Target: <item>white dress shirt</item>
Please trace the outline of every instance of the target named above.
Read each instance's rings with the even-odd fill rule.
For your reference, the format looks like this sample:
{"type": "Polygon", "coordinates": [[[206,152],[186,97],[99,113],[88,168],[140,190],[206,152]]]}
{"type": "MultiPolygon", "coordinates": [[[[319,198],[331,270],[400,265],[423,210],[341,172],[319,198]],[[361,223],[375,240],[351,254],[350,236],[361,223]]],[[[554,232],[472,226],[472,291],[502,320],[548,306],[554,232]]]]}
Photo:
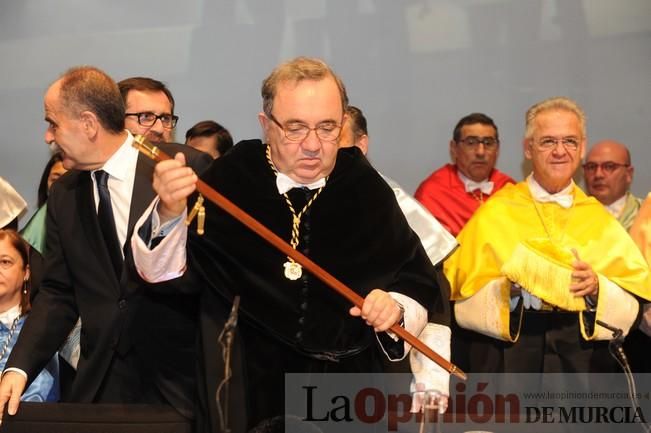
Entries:
{"type": "Polygon", "coordinates": [[[532,174],[526,178],[530,192],[534,200],[543,203],[554,202],[567,209],[571,207],[573,203],[573,193],[575,185],[573,180],[570,180],[570,184],[557,193],[551,194],[542,187],[535,179],[532,174]]]}
{"type": "Polygon", "coordinates": [[[466,176],[458,170],[457,171],[458,176],[464,185],[466,192],[471,193],[474,191],[479,190],[484,194],[489,195],[491,194],[494,188],[494,183],[487,178],[479,182],[474,181],[466,176]]]}
{"type": "Polygon", "coordinates": [[[283,194],[294,188],[306,188],[312,190],[317,189],[323,187],[326,183],[326,179],[325,177],[317,180],[317,181],[307,184],[302,184],[293,180],[288,176],[282,173],[277,172],[276,179],[276,184],[279,194],[283,194]]]}
{"type": "Polygon", "coordinates": [[[0,321],[7,329],[11,329],[12,326],[15,319],[20,316],[21,310],[20,304],[18,304],[6,311],[0,314],[0,321]]]}
{"type": "Polygon", "coordinates": [[[605,206],[606,210],[613,216],[616,218],[619,218],[626,204],[627,196],[626,194],[621,197],[609,205],[605,206]]]}
{"type": "MultiPolygon", "coordinates": [[[[122,248],[126,242],[129,216],[131,206],[131,201],[135,178],[135,174],[138,157],[138,150],[132,146],[133,138],[132,133],[128,132],[126,140],[110,158],[104,164],[101,169],[108,173],[108,187],[111,197],[111,201],[118,239],[122,248]]],[[[96,212],[99,205],[99,195],[94,174],[96,170],[91,171],[91,177],[93,184],[93,192],[96,212]]],[[[123,254],[123,247],[120,252],[123,254]]]]}

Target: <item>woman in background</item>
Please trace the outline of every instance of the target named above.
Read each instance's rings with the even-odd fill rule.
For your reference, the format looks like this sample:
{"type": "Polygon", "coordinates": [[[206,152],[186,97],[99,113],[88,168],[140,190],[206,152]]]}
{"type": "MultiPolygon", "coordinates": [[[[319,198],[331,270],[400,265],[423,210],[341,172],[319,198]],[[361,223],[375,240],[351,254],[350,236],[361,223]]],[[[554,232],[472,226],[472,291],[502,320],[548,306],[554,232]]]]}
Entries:
{"type": "Polygon", "coordinates": [[[38,189],[38,209],[30,219],[20,233],[24,240],[30,245],[31,284],[31,300],[33,301],[38,292],[43,273],[45,245],[46,241],[46,230],[47,198],[52,184],[67,171],[63,166],[61,154],[58,152],[53,154],[46,165],[42,174],[38,189]]]}
{"type": "MultiPolygon", "coordinates": [[[[55,181],[67,171],[63,166],[61,153],[54,153],[46,165],[43,172],[39,183],[38,192],[38,209],[20,233],[35,251],[42,256],[44,252],[45,244],[45,231],[46,204],[50,188],[55,181]]],[[[32,279],[37,288],[40,280],[40,269],[32,269],[32,272],[37,271],[32,279]],[[34,277],[37,277],[35,282],[34,277]]]]}
{"type": "Polygon", "coordinates": [[[38,208],[42,207],[46,202],[48,197],[50,188],[57,179],[67,172],[63,165],[61,153],[58,152],[53,154],[44,169],[41,178],[38,189],[38,208]]]}
{"type": "MultiPolygon", "coordinates": [[[[30,271],[28,262],[29,248],[25,241],[13,230],[0,229],[0,370],[4,369],[8,357],[20,333],[30,309],[30,271]]],[[[21,401],[58,401],[59,397],[58,372],[58,358],[55,356],[34,380],[21,397],[21,401]]]]}

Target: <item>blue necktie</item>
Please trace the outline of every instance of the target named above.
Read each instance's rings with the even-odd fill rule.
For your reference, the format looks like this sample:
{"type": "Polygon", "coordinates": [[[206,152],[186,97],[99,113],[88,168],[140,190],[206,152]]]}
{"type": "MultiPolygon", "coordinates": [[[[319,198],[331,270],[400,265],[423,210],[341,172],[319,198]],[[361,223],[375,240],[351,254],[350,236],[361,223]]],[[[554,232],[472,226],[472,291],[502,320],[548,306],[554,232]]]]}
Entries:
{"type": "Polygon", "coordinates": [[[115,223],[107,181],[108,181],[108,173],[102,170],[97,170],[94,174],[97,185],[99,195],[98,218],[100,227],[115,273],[119,277],[121,275],[123,262],[120,244],[116,232],[115,223]]]}

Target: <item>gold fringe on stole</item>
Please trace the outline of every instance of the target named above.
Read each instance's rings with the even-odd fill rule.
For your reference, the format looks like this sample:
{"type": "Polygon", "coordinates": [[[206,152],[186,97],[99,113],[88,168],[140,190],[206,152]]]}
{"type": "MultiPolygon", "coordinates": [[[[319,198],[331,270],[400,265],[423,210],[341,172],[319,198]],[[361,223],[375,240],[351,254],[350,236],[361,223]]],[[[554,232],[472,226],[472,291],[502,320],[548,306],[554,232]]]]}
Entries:
{"type": "Polygon", "coordinates": [[[586,307],[584,299],[575,297],[569,290],[572,278],[572,269],[571,264],[574,259],[571,252],[562,250],[547,240],[542,239],[538,240],[531,240],[520,243],[516,246],[511,257],[503,265],[501,271],[509,280],[515,282],[528,291],[548,303],[568,311],[583,311],[586,307]]]}

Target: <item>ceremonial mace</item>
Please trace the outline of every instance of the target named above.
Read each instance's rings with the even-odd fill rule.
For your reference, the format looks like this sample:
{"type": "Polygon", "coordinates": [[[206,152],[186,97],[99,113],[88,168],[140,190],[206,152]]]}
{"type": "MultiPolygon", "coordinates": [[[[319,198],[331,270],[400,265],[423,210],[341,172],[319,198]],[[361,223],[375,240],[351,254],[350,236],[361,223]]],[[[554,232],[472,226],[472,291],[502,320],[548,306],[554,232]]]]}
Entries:
{"type": "MultiPolygon", "coordinates": [[[[299,251],[292,248],[289,244],[232,202],[200,179],[196,183],[197,191],[261,237],[273,246],[302,266],[323,282],[360,309],[362,308],[363,298],[299,251]]],[[[398,324],[394,324],[389,330],[394,333],[448,372],[463,380],[467,378],[465,373],[456,366],[439,355],[398,324]]],[[[152,144],[143,135],[136,135],[133,144],[141,153],[158,162],[171,159],[171,157],[152,144]]]]}

